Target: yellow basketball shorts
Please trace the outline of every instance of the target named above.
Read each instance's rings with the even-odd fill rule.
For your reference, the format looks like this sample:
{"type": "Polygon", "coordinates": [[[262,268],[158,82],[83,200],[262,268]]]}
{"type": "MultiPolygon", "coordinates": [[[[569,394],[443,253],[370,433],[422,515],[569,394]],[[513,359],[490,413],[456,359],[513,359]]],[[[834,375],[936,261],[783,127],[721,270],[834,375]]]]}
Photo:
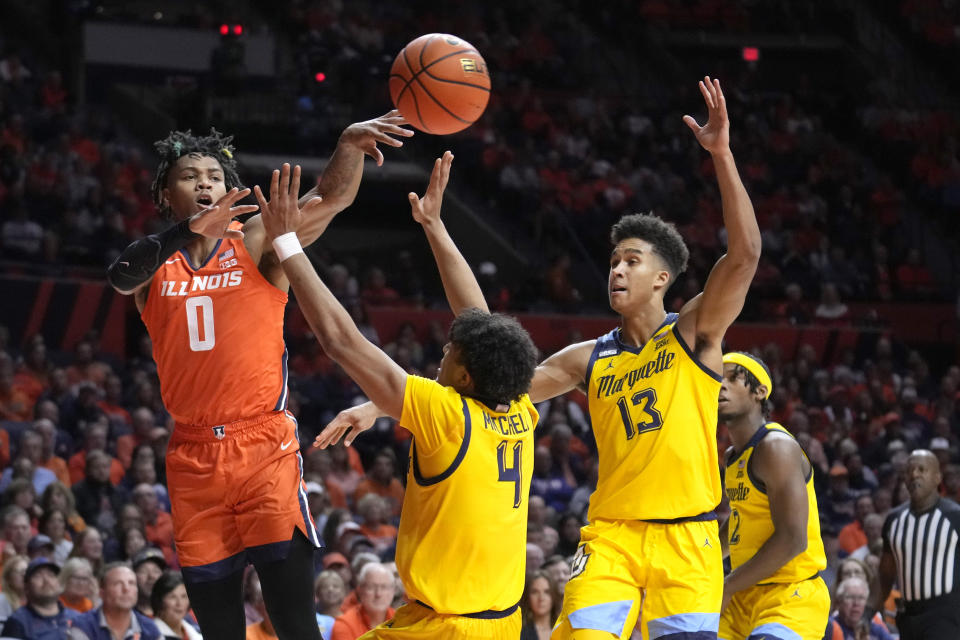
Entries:
{"type": "Polygon", "coordinates": [[[830,611],[830,598],[828,589],[823,580],[819,576],[801,582],[763,585],[757,585],[734,594],[728,606],[721,616],[719,637],[724,640],[744,640],[751,637],[761,637],[773,640],[820,640],[824,635],[830,611]]]}
{"type": "Polygon", "coordinates": [[[394,617],[363,635],[359,640],[405,640],[442,639],[516,640],[520,635],[522,624],[521,613],[519,608],[505,618],[485,619],[438,613],[417,603],[408,603],[396,610],[394,617]]]}
{"type": "Polygon", "coordinates": [[[553,640],[568,639],[575,629],[590,629],[609,632],[623,639],[629,638],[639,618],[643,637],[648,640],[679,634],[687,640],[715,639],[717,635],[723,586],[722,556],[716,520],[690,521],[667,524],[638,521],[610,521],[598,520],[582,528],[580,544],[571,566],[572,576],[565,589],[562,612],[552,635],[553,640]]]}

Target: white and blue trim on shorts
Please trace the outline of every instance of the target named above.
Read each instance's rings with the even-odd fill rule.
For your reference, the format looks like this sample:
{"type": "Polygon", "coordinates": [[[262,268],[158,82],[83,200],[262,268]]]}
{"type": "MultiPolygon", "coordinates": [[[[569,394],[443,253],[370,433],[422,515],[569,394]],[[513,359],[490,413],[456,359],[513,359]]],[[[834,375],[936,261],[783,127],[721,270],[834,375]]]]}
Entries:
{"type": "Polygon", "coordinates": [[[767,623],[754,628],[748,637],[748,640],[762,638],[768,640],[803,640],[801,635],[782,624],[778,623],[767,623]]]}
{"type": "Polygon", "coordinates": [[[675,636],[684,638],[686,640],[713,639],[717,638],[720,618],[720,613],[682,613],[668,616],[649,621],[647,624],[649,640],[656,640],[660,638],[668,639],[675,636]]]}
{"type": "Polygon", "coordinates": [[[568,614],[567,619],[573,629],[589,629],[609,632],[619,637],[622,633],[626,624],[628,616],[635,600],[624,600],[599,604],[581,608],[568,614]]]}

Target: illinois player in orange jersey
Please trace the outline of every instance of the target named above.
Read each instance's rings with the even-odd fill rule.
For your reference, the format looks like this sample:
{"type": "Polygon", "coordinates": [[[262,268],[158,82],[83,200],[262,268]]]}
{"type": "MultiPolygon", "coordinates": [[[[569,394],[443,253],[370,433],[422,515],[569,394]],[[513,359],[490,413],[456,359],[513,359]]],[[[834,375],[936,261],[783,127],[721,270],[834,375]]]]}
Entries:
{"type": "MultiPolygon", "coordinates": [[[[252,561],[261,577],[265,602],[280,638],[319,638],[314,614],[312,553],[321,543],[307,508],[296,422],[287,410],[287,355],[282,335],[284,311],[289,285],[258,214],[241,224],[231,218],[258,210],[256,206],[238,204],[251,190],[241,189],[231,139],[213,130],[205,137],[177,131],[155,144],[161,159],[152,191],[159,212],[174,223],[167,230],[133,242],[108,269],[109,283],[123,294],[132,294],[152,340],[164,404],[176,421],[166,458],[176,546],[191,602],[205,637],[243,638],[245,625],[241,581],[244,566],[252,561]]],[[[303,201],[304,221],[298,235],[304,245],[315,241],[338,212],[351,203],[360,184],[364,154],[383,164],[378,143],[401,147],[399,136],[413,135],[395,110],[379,118],[346,127],[320,181],[303,201]]]]}

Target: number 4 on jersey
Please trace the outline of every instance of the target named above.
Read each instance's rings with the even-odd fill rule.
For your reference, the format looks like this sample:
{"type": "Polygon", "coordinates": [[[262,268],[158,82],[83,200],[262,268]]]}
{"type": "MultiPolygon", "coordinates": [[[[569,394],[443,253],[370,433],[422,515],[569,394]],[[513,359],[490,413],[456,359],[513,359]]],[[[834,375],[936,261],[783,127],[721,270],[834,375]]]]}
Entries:
{"type": "Polygon", "coordinates": [[[519,508],[521,503],[522,481],[521,465],[522,453],[522,442],[516,441],[512,448],[512,466],[508,467],[506,457],[510,441],[504,440],[499,443],[497,449],[498,455],[499,481],[504,482],[513,482],[515,486],[514,503],[514,508],[519,508]]]}

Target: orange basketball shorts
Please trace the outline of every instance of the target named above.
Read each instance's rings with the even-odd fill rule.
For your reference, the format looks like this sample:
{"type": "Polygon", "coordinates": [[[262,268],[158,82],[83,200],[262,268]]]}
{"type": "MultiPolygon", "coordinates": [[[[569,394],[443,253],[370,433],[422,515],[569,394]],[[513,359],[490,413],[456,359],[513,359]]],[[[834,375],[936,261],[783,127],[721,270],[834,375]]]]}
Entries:
{"type": "Polygon", "coordinates": [[[296,421],[291,414],[282,411],[263,414],[255,418],[223,425],[207,426],[176,424],[166,456],[167,479],[170,494],[176,547],[185,580],[192,582],[218,580],[242,569],[249,562],[269,562],[286,557],[295,529],[299,529],[318,548],[321,541],[308,509],[306,492],[302,479],[302,463],[296,421]]]}

